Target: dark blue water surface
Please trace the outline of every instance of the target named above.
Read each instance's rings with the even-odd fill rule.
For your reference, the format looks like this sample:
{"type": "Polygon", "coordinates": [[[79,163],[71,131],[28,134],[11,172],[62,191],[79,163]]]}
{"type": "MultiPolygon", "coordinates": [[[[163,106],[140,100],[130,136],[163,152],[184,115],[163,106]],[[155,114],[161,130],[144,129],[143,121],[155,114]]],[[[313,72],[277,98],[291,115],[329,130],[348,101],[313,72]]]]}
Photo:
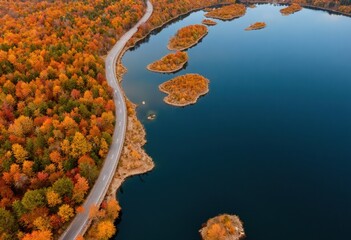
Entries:
{"type": "Polygon", "coordinates": [[[247,238],[252,240],[341,239],[351,239],[351,19],[343,16],[330,15],[325,12],[305,9],[291,16],[280,16],[281,6],[261,5],[254,9],[249,9],[244,17],[231,21],[219,21],[217,26],[209,27],[209,33],[200,44],[188,50],[189,62],[185,69],[175,74],[160,74],[147,71],[145,66],[170,52],[165,48],[169,39],[180,27],[201,22],[204,12],[196,12],[181,20],[168,26],[135,49],[126,53],[122,61],[128,69],[123,84],[127,96],[135,103],[147,102],[138,108],[138,116],[146,127],[148,143],[145,148],[156,163],[156,168],[149,174],[127,180],[118,196],[123,209],[121,221],[117,226],[119,230],[116,239],[127,240],[193,240],[200,239],[198,231],[207,219],[221,213],[238,214],[244,222],[247,238]],[[210,79],[210,92],[199,100],[197,104],[183,108],[172,107],[163,102],[164,94],[158,91],[158,85],[174,77],[187,73],[198,73],[210,79]],[[248,26],[257,21],[266,21],[267,28],[257,31],[243,31],[248,26]],[[157,118],[154,122],[146,120],[148,113],[156,113],[157,118]]]}

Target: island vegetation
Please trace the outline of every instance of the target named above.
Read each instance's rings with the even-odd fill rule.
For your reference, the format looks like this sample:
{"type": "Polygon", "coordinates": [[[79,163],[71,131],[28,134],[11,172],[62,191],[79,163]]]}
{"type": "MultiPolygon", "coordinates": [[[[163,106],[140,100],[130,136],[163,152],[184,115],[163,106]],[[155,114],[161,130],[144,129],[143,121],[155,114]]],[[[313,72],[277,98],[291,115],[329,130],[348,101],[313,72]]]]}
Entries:
{"type": "Polygon", "coordinates": [[[206,36],[208,32],[208,28],[205,26],[200,24],[196,24],[194,25],[190,25],[182,28],[178,30],[174,37],[171,38],[167,47],[171,50],[183,51],[197,44],[202,38],[206,36]]]}
{"type": "Polygon", "coordinates": [[[244,238],[245,236],[243,225],[238,216],[234,215],[223,214],[216,217],[209,219],[207,222],[200,231],[201,236],[203,240],[239,240],[244,238]]]}
{"type": "Polygon", "coordinates": [[[163,57],[163,58],[152,63],[147,66],[147,69],[151,71],[162,73],[169,73],[177,71],[183,68],[186,63],[187,63],[188,59],[188,54],[185,52],[177,52],[175,53],[171,53],[163,57]]]}
{"type": "Polygon", "coordinates": [[[144,24],[139,28],[137,32],[129,42],[127,47],[132,47],[139,41],[143,39],[149,35],[152,31],[161,27],[173,20],[177,19],[178,17],[200,9],[208,8],[213,9],[213,6],[228,4],[232,4],[236,2],[236,0],[193,0],[195,1],[183,0],[172,1],[166,0],[151,0],[154,8],[154,11],[149,21],[144,24]]]}
{"type": "MultiPolygon", "coordinates": [[[[351,16],[351,1],[349,0],[275,0],[274,3],[277,4],[294,4],[294,3],[298,4],[303,7],[317,9],[325,10],[331,12],[331,13],[342,14],[347,16],[351,16]]],[[[271,0],[241,0],[241,3],[249,4],[260,3],[273,3],[273,1],[271,0]]]]}
{"type": "Polygon", "coordinates": [[[160,91],[169,94],[164,99],[165,102],[171,105],[176,106],[184,106],[196,103],[199,97],[206,94],[209,90],[209,80],[202,76],[198,74],[188,74],[179,76],[164,83],[159,86],[160,91]]]}
{"type": "Polygon", "coordinates": [[[146,133],[143,126],[136,116],[136,105],[132,103],[126,98],[128,121],[128,125],[126,133],[124,146],[122,152],[118,167],[105,199],[101,205],[100,210],[98,206],[92,206],[91,209],[88,209],[90,218],[92,222],[91,226],[85,235],[81,239],[91,240],[111,238],[117,230],[115,226],[109,222],[115,222],[119,215],[121,208],[115,199],[116,197],[117,191],[125,180],[129,177],[150,171],[154,168],[154,164],[151,158],[146,153],[144,149],[142,148],[146,142],[146,133]]]}
{"type": "Polygon", "coordinates": [[[213,10],[205,14],[206,17],[218,19],[223,20],[231,20],[235,18],[238,18],[246,14],[246,6],[243,4],[231,4],[233,5],[224,6],[213,10]]]}
{"type": "Polygon", "coordinates": [[[282,14],[282,15],[286,16],[292,14],[301,10],[302,10],[302,8],[299,4],[295,3],[294,3],[289,6],[280,10],[280,11],[282,14]]]}
{"type": "Polygon", "coordinates": [[[266,27],[266,23],[264,22],[257,22],[251,25],[244,30],[248,31],[253,30],[258,30],[266,27]]]}
{"type": "Polygon", "coordinates": [[[213,26],[217,24],[218,23],[214,21],[209,19],[204,19],[202,22],[202,24],[210,26],[213,26]]]}

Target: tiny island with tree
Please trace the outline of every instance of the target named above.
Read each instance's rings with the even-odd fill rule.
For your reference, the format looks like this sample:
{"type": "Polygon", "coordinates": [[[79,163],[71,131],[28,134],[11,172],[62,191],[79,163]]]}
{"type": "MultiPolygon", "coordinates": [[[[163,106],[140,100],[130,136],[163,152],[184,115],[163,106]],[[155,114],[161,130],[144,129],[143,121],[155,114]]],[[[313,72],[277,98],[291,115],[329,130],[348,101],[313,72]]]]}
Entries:
{"type": "Polygon", "coordinates": [[[214,21],[209,19],[205,19],[202,21],[202,25],[203,24],[210,26],[213,26],[217,24],[218,23],[214,21]]]}
{"type": "Polygon", "coordinates": [[[204,224],[203,228],[199,231],[201,236],[203,240],[239,240],[244,238],[245,234],[243,224],[237,215],[233,215],[223,214],[216,217],[210,219],[204,224]]]}
{"type": "Polygon", "coordinates": [[[248,31],[253,30],[257,30],[262,29],[266,27],[266,23],[264,22],[257,22],[251,25],[244,30],[248,31]]]}

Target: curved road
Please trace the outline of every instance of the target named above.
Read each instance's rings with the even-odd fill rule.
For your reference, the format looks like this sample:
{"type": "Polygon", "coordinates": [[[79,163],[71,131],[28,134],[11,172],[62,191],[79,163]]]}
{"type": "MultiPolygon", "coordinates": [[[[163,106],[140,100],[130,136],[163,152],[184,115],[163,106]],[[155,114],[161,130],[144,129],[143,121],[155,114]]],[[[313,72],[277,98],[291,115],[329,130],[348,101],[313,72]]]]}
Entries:
{"type": "Polygon", "coordinates": [[[105,61],[106,74],[106,78],[111,88],[113,88],[113,97],[116,108],[115,112],[116,118],[116,122],[111,145],[107,156],[105,160],[99,176],[85,201],[83,205],[85,211],[76,215],[71,223],[64,233],[60,236],[60,240],[75,240],[79,235],[83,235],[87,229],[87,227],[89,220],[89,208],[94,205],[99,206],[104,198],[115,173],[124,144],[125,135],[127,123],[127,118],[126,105],[123,92],[118,83],[116,75],[116,63],[118,58],[127,42],[135,33],[140,25],[146,22],[151,16],[153,11],[153,7],[149,0],[147,2],[147,9],[144,15],[133,28],[124,34],[109,52],[105,61]]]}

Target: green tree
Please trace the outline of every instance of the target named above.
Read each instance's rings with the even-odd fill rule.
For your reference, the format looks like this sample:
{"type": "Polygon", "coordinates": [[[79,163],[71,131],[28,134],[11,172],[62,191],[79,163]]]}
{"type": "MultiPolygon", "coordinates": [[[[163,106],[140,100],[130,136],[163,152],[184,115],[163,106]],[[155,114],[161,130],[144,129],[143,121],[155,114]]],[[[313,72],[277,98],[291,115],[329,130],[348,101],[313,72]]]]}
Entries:
{"type": "Polygon", "coordinates": [[[30,210],[32,210],[36,208],[37,207],[45,205],[45,198],[43,192],[44,191],[40,189],[38,190],[30,190],[25,193],[21,201],[25,209],[30,210]]]}
{"type": "Polygon", "coordinates": [[[91,187],[97,178],[99,174],[99,171],[97,167],[83,162],[84,163],[79,164],[79,168],[81,176],[82,176],[87,179],[88,182],[91,187]]]}
{"type": "Polygon", "coordinates": [[[74,187],[73,183],[69,178],[65,177],[63,178],[61,178],[54,182],[53,186],[52,187],[54,192],[59,193],[61,197],[66,196],[72,197],[73,186],[74,187]]]}
{"type": "Polygon", "coordinates": [[[5,208],[0,208],[0,238],[2,234],[3,235],[12,235],[16,230],[17,232],[18,227],[17,223],[14,217],[11,213],[10,211],[3,209],[5,208]]]}

